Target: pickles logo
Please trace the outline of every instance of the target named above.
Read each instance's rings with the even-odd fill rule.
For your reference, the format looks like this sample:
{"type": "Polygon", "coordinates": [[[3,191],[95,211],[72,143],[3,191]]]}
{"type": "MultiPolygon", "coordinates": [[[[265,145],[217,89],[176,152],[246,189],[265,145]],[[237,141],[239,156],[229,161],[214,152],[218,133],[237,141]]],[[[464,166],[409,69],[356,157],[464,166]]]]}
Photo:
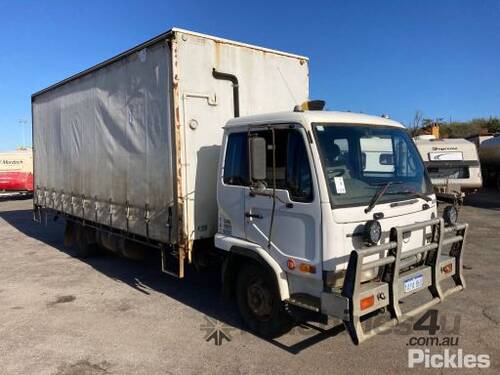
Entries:
{"type": "Polygon", "coordinates": [[[408,368],[414,368],[420,365],[426,368],[490,368],[490,356],[487,354],[464,354],[462,349],[458,349],[457,352],[453,352],[449,349],[444,349],[443,353],[431,353],[430,349],[410,349],[408,352],[408,368]]]}
{"type": "Polygon", "coordinates": [[[230,342],[232,340],[231,331],[235,329],[221,322],[211,318],[207,316],[204,316],[205,322],[200,326],[200,330],[205,332],[204,338],[206,342],[213,340],[216,346],[221,346],[224,341],[230,342]]]}
{"type": "Polygon", "coordinates": [[[408,368],[415,368],[419,367],[428,368],[466,368],[470,369],[475,368],[481,369],[490,367],[491,363],[489,355],[484,353],[476,354],[466,353],[459,347],[460,315],[455,316],[452,328],[448,327],[444,314],[438,320],[438,310],[431,309],[424,314],[414,324],[413,329],[415,332],[426,331],[427,335],[413,336],[409,337],[407,345],[412,347],[408,349],[408,368]]]}

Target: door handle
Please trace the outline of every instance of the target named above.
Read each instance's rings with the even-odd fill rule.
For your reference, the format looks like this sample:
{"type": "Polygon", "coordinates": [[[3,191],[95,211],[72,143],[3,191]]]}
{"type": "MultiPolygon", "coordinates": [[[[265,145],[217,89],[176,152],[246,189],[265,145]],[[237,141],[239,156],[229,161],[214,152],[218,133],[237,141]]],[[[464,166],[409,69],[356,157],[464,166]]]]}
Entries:
{"type": "Polygon", "coordinates": [[[245,217],[249,218],[262,219],[263,219],[263,216],[259,214],[253,214],[249,212],[246,212],[245,215],[245,217]]]}

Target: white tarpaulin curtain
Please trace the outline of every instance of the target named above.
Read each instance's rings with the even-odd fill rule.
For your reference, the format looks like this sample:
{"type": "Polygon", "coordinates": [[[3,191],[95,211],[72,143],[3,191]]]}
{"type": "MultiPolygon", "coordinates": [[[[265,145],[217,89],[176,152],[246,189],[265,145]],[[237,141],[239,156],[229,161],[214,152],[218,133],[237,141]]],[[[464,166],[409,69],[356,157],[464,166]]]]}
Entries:
{"type": "Polygon", "coordinates": [[[34,97],[33,102],[33,123],[35,158],[35,198],[38,204],[160,241],[168,241],[168,208],[173,202],[172,144],[171,139],[170,102],[170,51],[166,43],[160,42],[79,78],[34,97]]]}

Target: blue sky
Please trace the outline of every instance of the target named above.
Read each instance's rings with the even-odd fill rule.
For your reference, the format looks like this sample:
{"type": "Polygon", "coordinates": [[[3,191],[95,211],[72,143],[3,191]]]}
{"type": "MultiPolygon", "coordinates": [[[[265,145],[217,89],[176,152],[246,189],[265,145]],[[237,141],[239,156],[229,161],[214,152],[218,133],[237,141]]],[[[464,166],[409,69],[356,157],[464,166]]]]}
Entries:
{"type": "Polygon", "coordinates": [[[26,138],[30,139],[30,94],[125,50],[175,26],[303,55],[310,56],[311,97],[325,99],[329,109],[359,111],[374,114],[388,113],[393,118],[408,124],[418,108],[427,117],[463,120],[485,116],[500,116],[500,1],[432,1],[428,0],[380,1],[311,1],[307,2],[237,1],[217,2],[124,0],[120,1],[0,1],[0,150],[12,149],[22,143],[22,127],[17,120],[27,119],[26,138]]]}

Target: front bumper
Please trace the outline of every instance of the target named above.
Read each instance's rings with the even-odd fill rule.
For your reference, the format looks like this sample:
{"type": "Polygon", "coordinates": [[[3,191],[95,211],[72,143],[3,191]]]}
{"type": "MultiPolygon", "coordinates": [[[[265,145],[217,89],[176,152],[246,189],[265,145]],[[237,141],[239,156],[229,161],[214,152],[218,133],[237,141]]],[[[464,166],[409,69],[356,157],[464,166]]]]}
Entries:
{"type": "Polygon", "coordinates": [[[443,219],[441,218],[394,228],[391,232],[391,241],[385,244],[352,251],[341,293],[323,292],[321,298],[321,312],[343,320],[353,340],[357,344],[404,321],[421,313],[453,293],[465,289],[465,282],[462,272],[462,258],[468,224],[461,224],[445,227],[443,219]],[[424,244],[420,247],[402,252],[403,239],[404,233],[432,227],[431,243],[424,244]],[[362,317],[382,308],[388,308],[392,318],[376,328],[365,331],[361,323],[362,317]],[[400,301],[407,297],[427,289],[431,293],[432,299],[407,312],[403,313],[400,306],[400,301]],[[362,272],[382,266],[385,270],[383,277],[379,280],[361,283],[362,272]],[[443,292],[441,282],[450,277],[455,285],[443,292]],[[374,254],[380,254],[380,259],[364,262],[364,258],[374,254]],[[447,246],[451,246],[449,254],[442,254],[447,246]]]}

